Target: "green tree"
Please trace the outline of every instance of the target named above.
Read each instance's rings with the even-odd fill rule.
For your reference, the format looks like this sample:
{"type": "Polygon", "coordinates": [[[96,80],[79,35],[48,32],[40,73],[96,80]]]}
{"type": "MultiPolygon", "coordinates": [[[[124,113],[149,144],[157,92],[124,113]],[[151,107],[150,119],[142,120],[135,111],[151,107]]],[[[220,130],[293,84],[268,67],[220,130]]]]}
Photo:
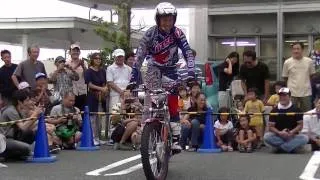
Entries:
{"type": "Polygon", "coordinates": [[[96,16],[92,17],[92,20],[97,22],[98,24],[95,30],[96,34],[98,35],[104,40],[105,44],[103,48],[101,50],[102,57],[103,59],[103,63],[109,65],[113,63],[112,52],[115,49],[119,48],[124,49],[126,53],[127,52],[131,51],[130,39],[131,31],[130,25],[131,21],[131,7],[130,3],[124,1],[115,5],[113,15],[117,15],[118,17],[118,23],[104,21],[103,18],[97,17],[96,16]]]}

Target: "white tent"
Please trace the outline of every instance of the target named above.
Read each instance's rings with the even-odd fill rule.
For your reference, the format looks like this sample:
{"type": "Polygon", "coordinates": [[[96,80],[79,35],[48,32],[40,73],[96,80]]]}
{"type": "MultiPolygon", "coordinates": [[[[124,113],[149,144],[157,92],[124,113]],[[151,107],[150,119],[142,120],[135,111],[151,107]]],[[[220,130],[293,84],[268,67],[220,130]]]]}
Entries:
{"type": "MultiPolygon", "coordinates": [[[[48,18],[42,17],[44,18],[4,18],[0,19],[0,41],[5,42],[12,44],[19,44],[23,46],[23,54],[25,58],[27,54],[26,51],[28,46],[35,43],[41,47],[55,49],[67,49],[72,43],[76,42],[80,42],[81,48],[85,50],[94,50],[99,49],[103,47],[108,46],[112,47],[112,43],[105,43],[94,31],[97,24],[96,22],[74,17],[70,17],[48,18]]],[[[137,43],[141,36],[140,34],[133,34],[132,45],[135,48],[137,43]]]]}

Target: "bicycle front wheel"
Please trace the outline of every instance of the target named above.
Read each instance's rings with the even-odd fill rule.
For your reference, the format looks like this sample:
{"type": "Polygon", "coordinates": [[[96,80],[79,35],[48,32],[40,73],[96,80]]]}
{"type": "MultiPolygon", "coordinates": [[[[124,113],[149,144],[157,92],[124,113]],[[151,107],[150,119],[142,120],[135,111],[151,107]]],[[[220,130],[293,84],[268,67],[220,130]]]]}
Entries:
{"type": "Polygon", "coordinates": [[[168,172],[168,164],[169,160],[170,152],[168,148],[167,141],[165,141],[161,135],[162,125],[162,123],[158,122],[154,122],[150,123],[147,123],[144,128],[142,133],[141,142],[141,150],[140,148],[143,168],[145,175],[148,180],[165,180],[168,172]]]}

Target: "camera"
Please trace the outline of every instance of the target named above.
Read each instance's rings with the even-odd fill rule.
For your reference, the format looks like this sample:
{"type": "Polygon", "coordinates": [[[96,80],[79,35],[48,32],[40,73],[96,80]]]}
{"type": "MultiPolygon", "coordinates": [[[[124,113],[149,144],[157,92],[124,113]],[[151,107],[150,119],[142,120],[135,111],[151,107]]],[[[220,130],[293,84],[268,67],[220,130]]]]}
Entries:
{"type": "Polygon", "coordinates": [[[129,99],[125,99],[125,104],[130,104],[134,103],[135,99],[133,98],[127,98],[129,99]]]}

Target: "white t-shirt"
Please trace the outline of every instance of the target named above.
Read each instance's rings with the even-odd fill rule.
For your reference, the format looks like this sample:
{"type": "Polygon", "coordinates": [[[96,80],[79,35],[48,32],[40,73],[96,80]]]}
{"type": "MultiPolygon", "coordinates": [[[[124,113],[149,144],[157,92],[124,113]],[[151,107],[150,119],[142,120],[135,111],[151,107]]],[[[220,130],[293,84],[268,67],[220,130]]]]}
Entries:
{"type": "Polygon", "coordinates": [[[216,129],[220,129],[222,133],[223,134],[227,133],[228,130],[232,130],[233,129],[233,125],[231,121],[227,121],[229,122],[226,124],[221,124],[219,120],[217,120],[214,124],[214,128],[216,129]]]}
{"type": "Polygon", "coordinates": [[[287,85],[287,86],[290,90],[293,97],[303,97],[312,95],[312,92],[310,80],[310,76],[315,73],[315,68],[312,59],[308,58],[309,57],[304,57],[300,60],[297,60],[291,57],[284,62],[283,68],[282,77],[288,78],[287,85]]]}
{"type": "MultiPolygon", "coordinates": [[[[131,71],[132,71],[131,67],[128,66],[124,64],[123,66],[119,66],[114,63],[112,65],[107,68],[107,81],[110,82],[114,82],[121,90],[125,90],[130,81],[131,75],[131,71]]],[[[115,96],[119,95],[117,92],[111,89],[110,94],[110,96],[115,96]]]]}

